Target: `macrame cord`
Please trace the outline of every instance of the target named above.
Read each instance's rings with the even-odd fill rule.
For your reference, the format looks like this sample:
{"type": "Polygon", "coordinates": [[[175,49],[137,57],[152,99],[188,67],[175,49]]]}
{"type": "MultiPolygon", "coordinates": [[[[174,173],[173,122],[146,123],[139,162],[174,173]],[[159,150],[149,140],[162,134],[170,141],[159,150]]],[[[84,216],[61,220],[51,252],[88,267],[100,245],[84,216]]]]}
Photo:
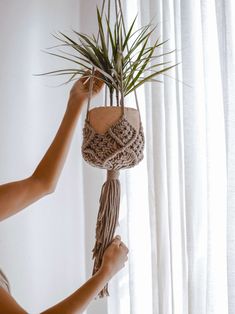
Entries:
{"type": "MultiPolygon", "coordinates": [[[[121,108],[121,118],[109,128],[103,135],[96,132],[90,123],[89,116],[90,105],[94,81],[95,67],[93,67],[91,75],[91,81],[89,87],[89,93],[85,123],[83,130],[83,135],[82,154],[84,159],[93,166],[107,170],[107,178],[102,187],[99,202],[99,209],[97,218],[96,233],[96,241],[93,250],[94,267],[92,273],[94,275],[98,271],[102,264],[103,255],[106,249],[112,242],[118,222],[120,203],[120,195],[121,193],[119,177],[119,170],[133,167],[143,159],[144,139],[144,135],[140,117],[139,107],[136,92],[134,90],[137,109],[139,116],[139,128],[137,129],[129,122],[125,112],[123,90],[122,85],[120,90],[121,96],[120,102],[121,108]]],[[[104,288],[98,293],[99,297],[109,296],[108,287],[107,283],[104,288]]],[[[120,0],[115,0],[116,17],[118,5],[122,17],[124,26],[124,19],[120,0]]],[[[107,106],[107,86],[105,86],[105,106],[107,106]]],[[[101,16],[102,17],[106,0],[103,0],[101,16]]],[[[110,17],[110,0],[108,2],[108,13],[110,17]]],[[[117,102],[120,96],[117,95],[117,102]]],[[[123,32],[126,34],[125,27],[123,32]]]]}

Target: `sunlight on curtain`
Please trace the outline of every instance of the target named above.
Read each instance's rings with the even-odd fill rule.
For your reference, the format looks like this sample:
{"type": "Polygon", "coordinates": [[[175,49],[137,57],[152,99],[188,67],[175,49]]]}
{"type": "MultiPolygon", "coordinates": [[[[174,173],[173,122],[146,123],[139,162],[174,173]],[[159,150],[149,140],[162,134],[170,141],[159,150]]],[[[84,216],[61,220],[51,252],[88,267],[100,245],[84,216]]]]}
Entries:
{"type": "Polygon", "coordinates": [[[207,311],[210,313],[228,313],[227,300],[227,280],[226,225],[227,190],[226,175],[226,160],[224,114],[222,91],[221,72],[220,65],[216,14],[214,1],[205,1],[201,7],[202,13],[202,33],[204,64],[206,121],[207,125],[207,162],[208,192],[208,253],[207,276],[207,311]]]}
{"type": "MultiPolygon", "coordinates": [[[[124,236],[124,240],[131,249],[129,253],[129,265],[115,278],[111,284],[111,296],[108,301],[108,305],[109,313],[115,314],[118,313],[152,313],[152,296],[151,247],[150,224],[148,201],[148,186],[147,161],[146,158],[136,167],[129,170],[122,171],[122,197],[120,219],[119,218],[120,226],[116,231],[124,236]]],[[[137,2],[129,1],[125,3],[126,7],[126,19],[129,26],[135,17],[138,10],[137,2]]],[[[144,90],[139,89],[138,97],[143,125],[146,129],[144,90]]],[[[136,107],[134,94],[126,99],[126,105],[132,107],[136,107]]],[[[147,154],[145,146],[145,156],[147,154]]]]}
{"type": "MultiPolygon", "coordinates": [[[[233,213],[235,184],[234,165],[234,127],[235,123],[234,106],[235,95],[233,90],[234,72],[235,5],[233,1],[219,0],[194,1],[190,0],[155,0],[141,1],[134,0],[126,2],[126,18],[130,25],[138,10],[138,26],[146,25],[154,16],[154,24],[158,23],[157,35],[163,40],[169,39],[166,50],[177,48],[174,62],[182,63],[164,78],[164,85],[148,84],[143,88],[137,90],[146,138],[146,151],[144,161],[137,167],[126,172],[123,179],[123,196],[121,210],[120,233],[124,235],[130,250],[129,257],[129,268],[124,269],[112,283],[113,294],[109,300],[109,313],[120,314],[135,313],[162,314],[233,314],[235,306],[234,249],[234,224],[235,218],[233,213]]],[[[129,98],[127,103],[132,106],[134,99],[129,98]]]]}

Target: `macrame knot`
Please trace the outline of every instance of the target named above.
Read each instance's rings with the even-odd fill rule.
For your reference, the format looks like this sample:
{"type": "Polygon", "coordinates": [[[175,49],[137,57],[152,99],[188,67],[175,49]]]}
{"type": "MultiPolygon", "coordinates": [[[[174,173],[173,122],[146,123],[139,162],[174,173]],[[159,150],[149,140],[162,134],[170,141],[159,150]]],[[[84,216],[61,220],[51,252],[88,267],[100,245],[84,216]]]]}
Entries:
{"type": "MultiPolygon", "coordinates": [[[[93,253],[94,264],[92,274],[93,275],[98,271],[101,266],[104,253],[106,249],[112,241],[115,233],[116,227],[119,225],[118,220],[119,214],[121,189],[119,177],[119,170],[133,167],[139,163],[143,158],[144,146],[144,134],[139,112],[133,111],[133,108],[129,108],[130,110],[123,111],[121,116],[118,121],[111,125],[105,133],[99,134],[87,118],[83,130],[83,136],[82,153],[84,160],[93,166],[107,170],[106,182],[103,184],[99,201],[99,209],[97,217],[96,232],[96,239],[94,247],[92,251],[93,253]]],[[[109,296],[108,287],[107,283],[99,293],[99,297],[109,296]]],[[[95,108],[90,111],[88,110],[89,114],[96,109],[102,111],[104,108],[95,108]]],[[[107,116],[111,113],[110,108],[107,108],[107,116]]]]}
{"type": "Polygon", "coordinates": [[[120,179],[119,178],[119,170],[108,170],[107,173],[107,181],[116,180],[120,179]]]}

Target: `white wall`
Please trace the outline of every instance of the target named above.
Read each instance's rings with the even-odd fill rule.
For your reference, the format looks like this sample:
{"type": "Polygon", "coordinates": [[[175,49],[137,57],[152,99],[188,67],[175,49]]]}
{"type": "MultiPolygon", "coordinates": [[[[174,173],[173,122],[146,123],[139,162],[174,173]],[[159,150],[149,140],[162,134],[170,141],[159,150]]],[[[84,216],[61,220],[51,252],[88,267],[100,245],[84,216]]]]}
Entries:
{"type": "MultiPolygon", "coordinates": [[[[92,19],[91,14],[95,13],[95,6],[93,1],[63,0],[43,0],[39,1],[25,0],[11,0],[9,1],[0,1],[0,40],[1,44],[0,57],[0,184],[22,179],[30,175],[50,144],[56,132],[65,110],[70,85],[57,88],[52,87],[60,83],[56,78],[34,77],[32,73],[39,73],[51,70],[61,65],[61,61],[43,53],[39,50],[57,43],[50,34],[58,30],[70,33],[72,28],[78,29],[80,24],[84,30],[89,29],[92,19]]],[[[92,268],[91,253],[94,243],[96,214],[98,209],[98,200],[103,177],[102,171],[94,169],[84,164],[80,154],[82,118],[77,128],[68,157],[55,193],[46,197],[14,216],[0,223],[0,266],[9,278],[13,295],[22,306],[30,313],[35,314],[63,299],[75,290],[90,276],[92,268]],[[93,181],[94,176],[99,179],[93,181]]],[[[88,314],[106,314],[106,300],[97,300],[89,307],[88,314]]]]}

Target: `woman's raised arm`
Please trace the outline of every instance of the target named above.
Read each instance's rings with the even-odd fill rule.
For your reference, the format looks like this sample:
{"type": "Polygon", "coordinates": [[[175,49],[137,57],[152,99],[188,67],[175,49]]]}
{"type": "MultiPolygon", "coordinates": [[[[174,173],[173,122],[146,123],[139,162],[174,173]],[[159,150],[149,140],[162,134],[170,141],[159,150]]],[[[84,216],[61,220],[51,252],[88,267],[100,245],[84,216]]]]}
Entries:
{"type": "MultiPolygon", "coordinates": [[[[25,179],[0,185],[0,221],[15,214],[44,196],[54,191],[65,162],[78,119],[80,115],[83,103],[88,98],[89,84],[88,78],[81,77],[74,85],[71,90],[66,110],[62,121],[53,141],[42,159],[31,176],[25,179]]],[[[103,85],[102,81],[98,79],[94,79],[93,92],[93,96],[99,92],[103,85]]],[[[96,73],[96,77],[100,74],[96,73]]]]}

